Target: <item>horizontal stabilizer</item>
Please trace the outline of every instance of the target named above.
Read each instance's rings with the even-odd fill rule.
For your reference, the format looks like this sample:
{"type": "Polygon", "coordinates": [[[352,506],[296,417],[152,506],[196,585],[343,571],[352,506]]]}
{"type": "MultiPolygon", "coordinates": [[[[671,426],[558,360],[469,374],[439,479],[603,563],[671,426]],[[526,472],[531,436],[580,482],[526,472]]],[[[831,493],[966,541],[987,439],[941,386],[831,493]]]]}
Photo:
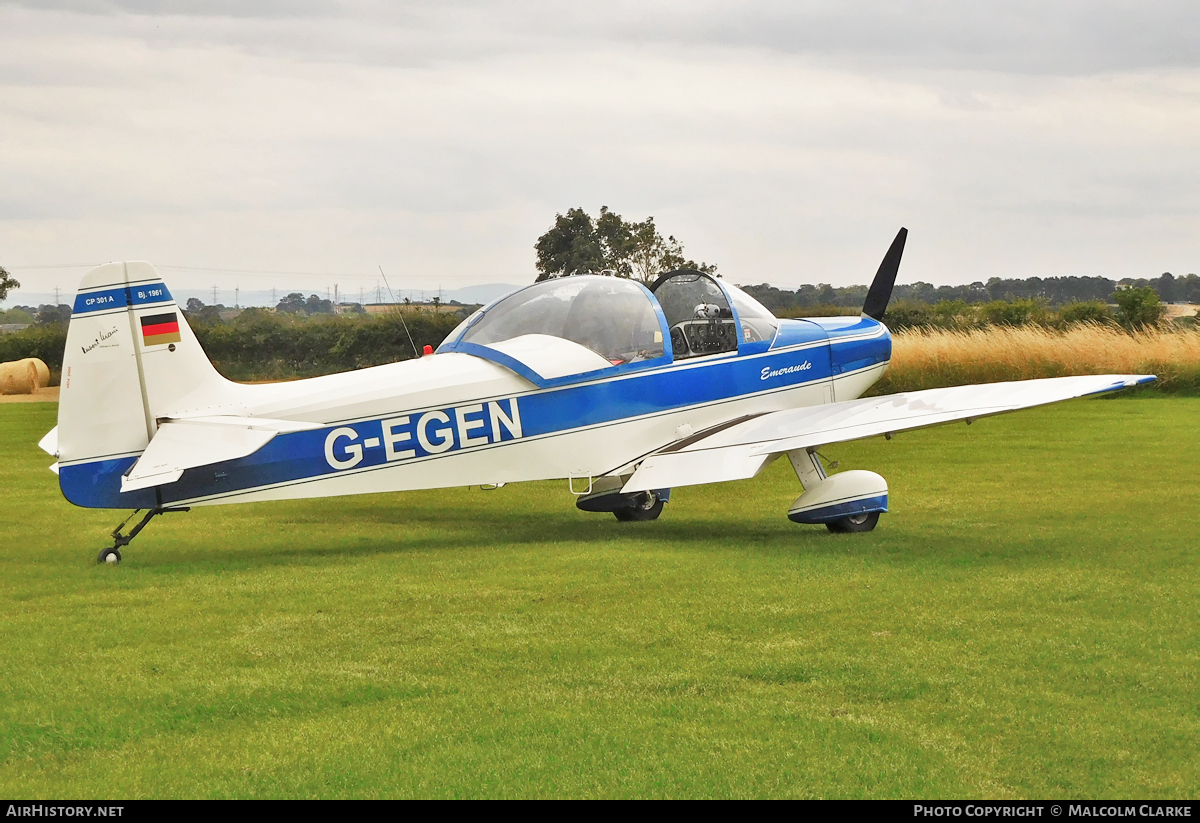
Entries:
{"type": "Polygon", "coordinates": [[[769,413],[718,431],[676,450],[655,453],[646,458],[622,489],[622,493],[750,478],[776,456],[786,452],[962,420],[967,420],[1134,386],[1156,379],[1149,375],[1101,375],[1057,378],[963,386],[897,394],[769,413]]]}
{"type": "Polygon", "coordinates": [[[122,493],[177,482],[184,470],[249,456],[263,447],[279,433],[320,428],[321,424],[235,416],[213,416],[166,421],[161,424],[146,449],[127,475],[122,478],[122,493]]]}
{"type": "Polygon", "coordinates": [[[39,441],[38,446],[43,450],[49,454],[56,457],[58,456],[58,427],[55,426],[39,441]]]}
{"type": "Polygon", "coordinates": [[[321,428],[324,424],[278,419],[227,415],[192,417],[176,419],[169,419],[165,422],[174,423],[201,424],[249,428],[280,433],[304,431],[321,428]]]}

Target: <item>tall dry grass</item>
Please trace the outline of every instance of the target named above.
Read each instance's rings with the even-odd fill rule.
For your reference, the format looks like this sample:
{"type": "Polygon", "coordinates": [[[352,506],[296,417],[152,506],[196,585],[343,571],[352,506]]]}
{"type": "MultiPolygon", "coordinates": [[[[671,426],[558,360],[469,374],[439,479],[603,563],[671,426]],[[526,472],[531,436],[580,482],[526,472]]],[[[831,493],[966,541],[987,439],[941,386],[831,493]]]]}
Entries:
{"type": "Polygon", "coordinates": [[[1200,393],[1200,329],[1172,330],[1150,329],[1133,334],[1110,326],[1082,325],[1063,332],[1036,326],[999,327],[971,330],[912,329],[894,334],[892,364],[874,391],[884,393],[976,383],[1089,374],[1156,374],[1158,391],[1200,393]]]}

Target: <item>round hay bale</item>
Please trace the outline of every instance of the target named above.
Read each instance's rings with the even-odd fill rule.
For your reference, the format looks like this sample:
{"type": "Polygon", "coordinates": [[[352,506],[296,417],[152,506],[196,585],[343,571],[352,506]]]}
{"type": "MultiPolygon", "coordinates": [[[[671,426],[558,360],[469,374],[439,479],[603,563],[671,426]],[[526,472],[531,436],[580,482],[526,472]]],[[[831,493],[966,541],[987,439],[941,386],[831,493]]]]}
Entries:
{"type": "Polygon", "coordinates": [[[35,388],[37,379],[37,368],[31,363],[22,360],[0,364],[0,394],[32,394],[35,388]]]}
{"type": "Polygon", "coordinates": [[[20,362],[29,362],[34,366],[36,374],[36,381],[35,390],[49,386],[50,375],[48,367],[43,361],[38,358],[26,358],[20,362]]]}

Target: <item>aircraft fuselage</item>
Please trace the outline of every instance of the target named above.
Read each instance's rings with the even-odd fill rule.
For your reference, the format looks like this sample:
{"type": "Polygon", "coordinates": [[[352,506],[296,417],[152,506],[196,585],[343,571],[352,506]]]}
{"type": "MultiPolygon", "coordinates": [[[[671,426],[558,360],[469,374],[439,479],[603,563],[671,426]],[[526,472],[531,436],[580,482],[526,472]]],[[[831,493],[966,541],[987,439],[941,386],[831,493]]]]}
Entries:
{"type": "Polygon", "coordinates": [[[198,402],[186,398],[161,419],[223,415],[285,419],[321,424],[313,430],[279,434],[259,451],[244,458],[186,470],[177,483],[121,493],[121,477],[138,458],[139,452],[62,463],[59,482],[67,499],[80,506],[110,508],[202,505],[565,478],[585,478],[627,473],[644,456],[694,432],[750,415],[852,399],[861,395],[885,370],[891,355],[891,337],[884,325],[868,318],[783,319],[775,339],[758,351],[722,353],[641,368],[618,367],[536,383],[509,367],[473,354],[451,351],[408,361],[319,378],[266,385],[227,384],[216,398],[209,392],[198,402]]]}

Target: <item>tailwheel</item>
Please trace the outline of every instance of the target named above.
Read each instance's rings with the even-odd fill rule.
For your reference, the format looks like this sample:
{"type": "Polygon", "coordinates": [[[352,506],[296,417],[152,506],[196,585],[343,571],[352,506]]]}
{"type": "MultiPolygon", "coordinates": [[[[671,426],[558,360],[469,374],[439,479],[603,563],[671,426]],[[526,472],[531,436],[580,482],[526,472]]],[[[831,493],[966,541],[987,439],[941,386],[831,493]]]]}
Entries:
{"type": "Polygon", "coordinates": [[[657,519],[662,512],[665,501],[652,491],[642,492],[631,505],[614,510],[614,514],[617,519],[624,522],[637,521],[651,521],[657,519]]]}
{"type": "Polygon", "coordinates": [[[121,530],[138,514],[143,510],[136,510],[111,532],[115,543],[113,547],[102,550],[98,557],[98,564],[119,564],[122,558],[120,548],[128,545],[154,517],[162,514],[189,511],[188,507],[168,507],[158,506],[147,511],[139,523],[127,534],[123,534],[121,530]]]}
{"type": "Polygon", "coordinates": [[[877,525],[880,512],[863,513],[851,515],[826,523],[827,528],[833,533],[850,533],[867,532],[873,530],[877,525]]]}

